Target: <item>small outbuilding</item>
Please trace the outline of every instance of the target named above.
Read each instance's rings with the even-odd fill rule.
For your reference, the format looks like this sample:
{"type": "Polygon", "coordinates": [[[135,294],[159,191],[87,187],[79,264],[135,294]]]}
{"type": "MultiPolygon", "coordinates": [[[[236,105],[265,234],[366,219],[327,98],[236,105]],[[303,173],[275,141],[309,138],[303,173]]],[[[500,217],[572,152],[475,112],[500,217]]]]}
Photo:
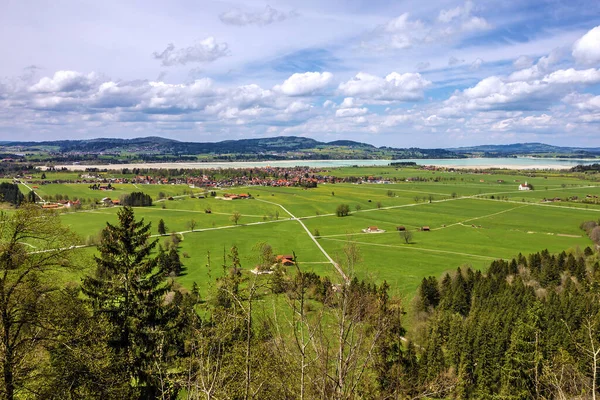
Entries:
{"type": "Polygon", "coordinates": [[[397,231],[405,231],[406,229],[406,227],[404,226],[398,226],[396,227],[397,231]]]}
{"type": "Polygon", "coordinates": [[[365,233],[382,233],[386,231],[381,229],[380,229],[376,226],[371,226],[367,228],[362,230],[364,234],[365,233]]]}
{"type": "Polygon", "coordinates": [[[293,256],[294,255],[278,255],[276,256],[276,260],[279,264],[280,263],[285,266],[289,266],[294,265],[293,256]]]}
{"type": "Polygon", "coordinates": [[[423,226],[421,230],[424,231],[430,231],[430,227],[428,226],[423,226]]]}

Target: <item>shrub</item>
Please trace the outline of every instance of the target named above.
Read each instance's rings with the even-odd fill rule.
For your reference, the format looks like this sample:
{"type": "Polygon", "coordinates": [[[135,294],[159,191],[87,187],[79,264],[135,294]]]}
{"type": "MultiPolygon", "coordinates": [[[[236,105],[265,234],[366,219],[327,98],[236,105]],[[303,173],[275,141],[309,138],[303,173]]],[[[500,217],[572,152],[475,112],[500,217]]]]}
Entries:
{"type": "Polygon", "coordinates": [[[339,204],[336,210],[336,214],[338,217],[342,217],[347,216],[350,214],[350,209],[349,205],[345,204],[339,204]]]}

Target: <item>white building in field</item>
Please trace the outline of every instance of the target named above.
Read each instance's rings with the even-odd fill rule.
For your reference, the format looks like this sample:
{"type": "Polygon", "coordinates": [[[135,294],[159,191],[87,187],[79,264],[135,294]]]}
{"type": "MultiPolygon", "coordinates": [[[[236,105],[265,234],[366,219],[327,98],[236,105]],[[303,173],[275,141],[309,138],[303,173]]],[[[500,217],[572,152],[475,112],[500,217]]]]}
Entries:
{"type": "Polygon", "coordinates": [[[531,188],[526,181],[524,184],[520,184],[518,188],[518,190],[531,190],[531,188]]]}

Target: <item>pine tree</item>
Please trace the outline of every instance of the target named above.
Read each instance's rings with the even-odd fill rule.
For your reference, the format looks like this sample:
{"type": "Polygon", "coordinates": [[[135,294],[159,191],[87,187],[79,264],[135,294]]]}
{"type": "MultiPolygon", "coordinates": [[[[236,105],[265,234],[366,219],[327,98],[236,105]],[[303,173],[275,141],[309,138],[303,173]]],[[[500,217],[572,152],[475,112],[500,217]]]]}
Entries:
{"type": "Polygon", "coordinates": [[[160,219],[158,225],[157,230],[158,228],[158,233],[161,235],[165,235],[167,231],[167,226],[166,228],[165,223],[163,219],[160,219]]]}
{"type": "Polygon", "coordinates": [[[95,276],[86,276],[83,281],[82,290],[88,297],[95,316],[106,316],[110,329],[109,347],[113,350],[123,364],[133,387],[139,390],[140,398],[155,398],[158,394],[159,388],[157,368],[161,368],[163,375],[167,369],[166,366],[175,353],[176,338],[175,333],[179,328],[175,322],[181,320],[177,304],[165,302],[165,296],[171,289],[170,283],[166,281],[165,273],[158,265],[158,259],[149,257],[157,241],[149,242],[151,226],[143,221],[135,221],[133,210],[129,207],[124,207],[118,211],[119,224],[115,226],[108,223],[102,234],[102,240],[98,248],[100,256],[95,258],[97,265],[95,276]]]}

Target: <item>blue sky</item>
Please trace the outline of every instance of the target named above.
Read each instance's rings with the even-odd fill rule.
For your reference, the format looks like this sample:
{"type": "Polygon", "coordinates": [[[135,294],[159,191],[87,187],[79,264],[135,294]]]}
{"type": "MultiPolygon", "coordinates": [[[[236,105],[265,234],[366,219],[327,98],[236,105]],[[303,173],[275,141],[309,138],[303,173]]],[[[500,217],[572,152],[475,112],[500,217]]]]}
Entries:
{"type": "Polygon", "coordinates": [[[389,146],[450,147],[489,143],[542,142],[561,145],[600,146],[600,2],[551,0],[545,1],[364,1],[360,0],[244,1],[175,0],[171,1],[64,0],[55,2],[4,0],[0,17],[0,53],[0,140],[43,140],[115,137],[159,136],[188,141],[207,141],[288,135],[305,136],[325,141],[348,139],[389,146]]]}

